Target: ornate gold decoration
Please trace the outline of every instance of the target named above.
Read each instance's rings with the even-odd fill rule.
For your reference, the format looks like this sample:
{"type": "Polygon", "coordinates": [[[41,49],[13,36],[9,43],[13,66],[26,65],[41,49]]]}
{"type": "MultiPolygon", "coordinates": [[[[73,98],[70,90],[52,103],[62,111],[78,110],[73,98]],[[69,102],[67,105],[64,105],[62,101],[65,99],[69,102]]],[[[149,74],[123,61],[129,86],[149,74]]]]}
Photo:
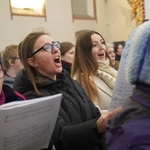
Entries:
{"type": "Polygon", "coordinates": [[[144,0],[128,0],[129,3],[131,7],[131,17],[132,21],[134,18],[136,22],[136,26],[140,25],[143,21],[144,19],[144,0]]]}

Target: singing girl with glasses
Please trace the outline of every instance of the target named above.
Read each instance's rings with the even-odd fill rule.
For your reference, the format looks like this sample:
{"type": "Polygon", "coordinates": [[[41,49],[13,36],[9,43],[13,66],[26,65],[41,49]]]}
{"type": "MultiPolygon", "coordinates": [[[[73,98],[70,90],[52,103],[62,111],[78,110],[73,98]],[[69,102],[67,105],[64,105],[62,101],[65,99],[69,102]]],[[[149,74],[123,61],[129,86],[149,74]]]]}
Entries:
{"type": "Polygon", "coordinates": [[[97,108],[93,104],[92,102],[83,89],[77,82],[72,79],[68,73],[64,70],[62,70],[61,55],[60,50],[60,43],[54,40],[49,34],[42,31],[37,31],[28,34],[22,41],[19,45],[19,56],[25,68],[19,73],[15,79],[14,85],[14,89],[20,92],[28,99],[36,98],[41,97],[62,93],[63,96],[58,117],[53,134],[52,139],[54,143],[56,150],[94,150],[105,149],[105,122],[121,110],[120,109],[112,110],[114,111],[104,114],[106,115],[101,115],[97,108]]]}

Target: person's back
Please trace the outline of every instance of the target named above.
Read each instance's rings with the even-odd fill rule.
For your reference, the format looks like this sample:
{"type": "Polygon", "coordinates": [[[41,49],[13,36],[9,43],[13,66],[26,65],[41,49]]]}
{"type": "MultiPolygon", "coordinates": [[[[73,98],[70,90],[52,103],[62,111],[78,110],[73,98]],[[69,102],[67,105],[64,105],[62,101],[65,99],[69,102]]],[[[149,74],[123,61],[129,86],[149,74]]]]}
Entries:
{"type": "Polygon", "coordinates": [[[131,84],[136,86],[135,87],[131,96],[126,101],[126,102],[123,107],[123,111],[115,117],[108,121],[108,128],[107,135],[106,137],[108,146],[108,150],[115,150],[119,149],[124,150],[149,150],[150,148],[150,139],[149,141],[150,135],[150,80],[150,60],[150,21],[144,23],[135,29],[131,34],[125,46],[125,50],[123,54],[126,58],[125,69],[126,80],[131,84]],[[142,41],[141,39],[142,36],[142,41]]]}
{"type": "Polygon", "coordinates": [[[2,52],[1,58],[2,56],[2,64],[5,70],[4,83],[8,85],[12,88],[13,86],[14,78],[15,78],[17,73],[23,68],[23,66],[18,55],[18,45],[10,45],[4,48],[6,49],[2,52]]]}

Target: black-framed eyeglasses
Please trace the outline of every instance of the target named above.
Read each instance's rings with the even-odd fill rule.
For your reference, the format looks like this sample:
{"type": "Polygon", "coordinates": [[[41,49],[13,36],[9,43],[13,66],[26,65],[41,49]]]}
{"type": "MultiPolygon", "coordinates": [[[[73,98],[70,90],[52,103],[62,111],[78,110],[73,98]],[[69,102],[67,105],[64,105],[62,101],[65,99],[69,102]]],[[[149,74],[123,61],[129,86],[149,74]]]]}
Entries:
{"type": "Polygon", "coordinates": [[[43,49],[47,52],[48,52],[52,51],[54,46],[58,48],[59,50],[60,48],[60,42],[58,41],[53,42],[52,44],[48,44],[48,43],[44,45],[40,48],[34,52],[32,53],[31,57],[37,53],[41,50],[43,49]]]}

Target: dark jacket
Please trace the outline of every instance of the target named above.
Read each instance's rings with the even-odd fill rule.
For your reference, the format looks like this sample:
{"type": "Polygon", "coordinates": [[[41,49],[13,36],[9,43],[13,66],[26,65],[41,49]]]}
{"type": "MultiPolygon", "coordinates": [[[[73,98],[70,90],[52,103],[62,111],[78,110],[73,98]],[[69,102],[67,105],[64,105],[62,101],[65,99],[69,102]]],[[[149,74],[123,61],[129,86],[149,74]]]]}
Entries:
{"type": "Polygon", "coordinates": [[[62,60],[62,66],[64,70],[66,70],[71,76],[71,70],[72,64],[68,62],[62,60]]]}
{"type": "Polygon", "coordinates": [[[3,84],[2,89],[0,96],[0,105],[11,102],[16,101],[26,100],[25,99],[25,97],[16,91],[13,90],[10,86],[3,84]]]}
{"type": "Polygon", "coordinates": [[[13,87],[14,78],[9,76],[10,75],[5,74],[4,79],[4,84],[5,84],[11,87],[12,89],[13,87]]]}
{"type": "MultiPolygon", "coordinates": [[[[57,80],[55,81],[43,76],[39,77],[36,81],[38,88],[43,95],[43,96],[54,95],[52,94],[62,93],[63,95],[59,114],[53,135],[53,138],[55,146],[57,150],[103,150],[105,149],[104,142],[104,134],[100,134],[98,133],[96,128],[95,127],[95,123],[98,118],[100,114],[98,110],[93,104],[92,102],[86,94],[84,90],[80,87],[76,81],[75,82],[65,70],[61,74],[57,75],[57,80]]],[[[35,92],[29,80],[25,77],[25,72],[21,71],[16,78],[14,84],[14,89],[15,89],[21,93],[29,99],[32,98],[39,97],[35,92]]]]}
{"type": "Polygon", "coordinates": [[[114,67],[117,71],[119,68],[120,61],[121,59],[121,55],[115,54],[115,62],[114,67]]]}

